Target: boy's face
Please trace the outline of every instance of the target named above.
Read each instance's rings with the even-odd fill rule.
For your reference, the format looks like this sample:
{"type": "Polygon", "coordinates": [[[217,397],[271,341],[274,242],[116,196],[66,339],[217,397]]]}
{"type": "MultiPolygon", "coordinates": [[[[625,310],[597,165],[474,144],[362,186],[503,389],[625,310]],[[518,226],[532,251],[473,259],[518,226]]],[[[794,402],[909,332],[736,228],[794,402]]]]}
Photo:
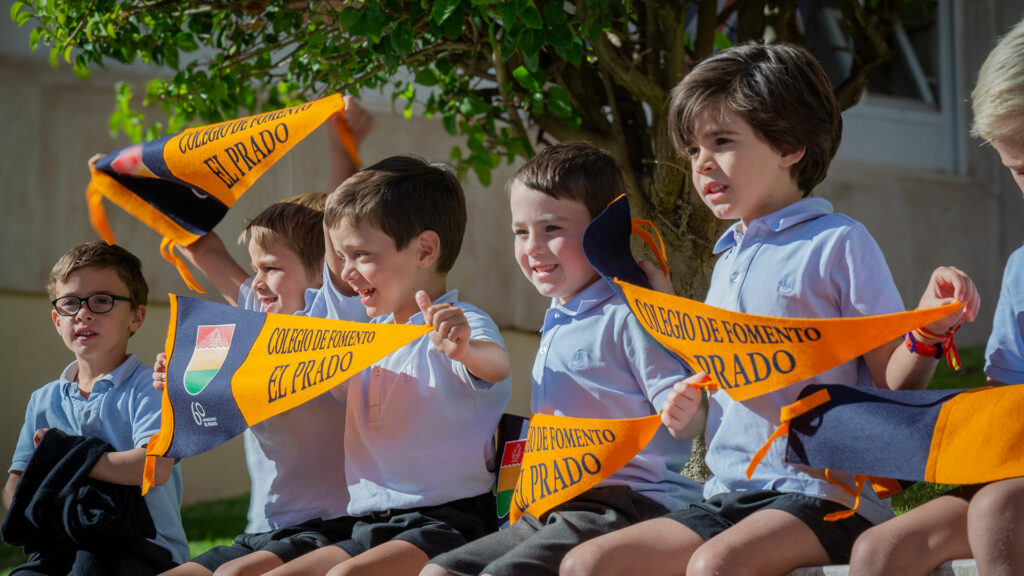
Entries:
{"type": "Polygon", "coordinates": [[[356,223],[350,218],[344,218],[339,224],[329,229],[329,236],[339,259],[343,262],[341,277],[359,296],[368,316],[375,317],[394,313],[396,323],[403,323],[420,309],[415,300],[418,272],[431,266],[420,257],[421,252],[419,238],[413,238],[405,248],[398,250],[394,240],[380,229],[365,220],[356,223]]]}
{"type": "Polygon", "coordinates": [[[580,202],[568,199],[558,199],[527,187],[517,180],[510,185],[510,200],[516,259],[524,274],[542,295],[558,299],[564,305],[597,279],[598,275],[585,258],[582,245],[583,234],[591,219],[588,209],[580,202]]]}
{"type": "MultiPolygon", "coordinates": [[[[104,313],[93,313],[83,301],[78,312],[72,316],[63,316],[51,309],[53,323],[68,349],[74,353],[77,359],[98,363],[103,369],[111,370],[120,364],[126,356],[127,343],[131,334],[141,327],[145,314],[145,306],[131,307],[130,302],[115,300],[112,310],[104,313]]],[[[55,288],[55,299],[70,296],[85,298],[98,293],[130,298],[129,290],[114,268],[95,266],[88,266],[72,272],[64,282],[57,282],[55,288]]]]}
{"type": "Polygon", "coordinates": [[[254,240],[250,239],[248,246],[254,276],[252,286],[262,306],[263,312],[286,314],[292,314],[303,309],[305,304],[304,295],[306,288],[316,288],[322,279],[318,276],[314,277],[308,273],[298,254],[280,243],[275,243],[265,248],[258,245],[254,240]]]}
{"type": "Polygon", "coordinates": [[[732,220],[741,219],[745,225],[753,220],[774,212],[799,200],[801,196],[790,169],[803,155],[804,149],[788,154],[782,154],[774,149],[742,118],[733,112],[714,109],[703,113],[696,124],[695,139],[687,151],[690,159],[694,186],[703,201],[719,219],[732,220]]]}
{"type": "Polygon", "coordinates": [[[998,153],[1003,164],[1010,170],[1012,175],[1020,190],[1024,193],[1024,137],[1015,138],[1011,137],[994,138],[991,143],[998,153]]]}

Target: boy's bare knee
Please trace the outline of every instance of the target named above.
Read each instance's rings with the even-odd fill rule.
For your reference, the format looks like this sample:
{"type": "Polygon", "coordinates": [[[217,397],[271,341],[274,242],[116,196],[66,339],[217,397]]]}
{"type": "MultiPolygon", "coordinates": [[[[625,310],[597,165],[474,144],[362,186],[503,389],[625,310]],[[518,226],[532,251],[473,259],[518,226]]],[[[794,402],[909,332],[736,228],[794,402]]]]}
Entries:
{"type": "Polygon", "coordinates": [[[726,560],[727,556],[717,546],[705,544],[701,546],[693,553],[686,567],[685,575],[690,576],[709,576],[713,575],[737,573],[731,570],[726,560]]]}
{"type": "Polygon", "coordinates": [[[596,547],[588,546],[588,543],[584,543],[570,550],[563,558],[560,564],[559,571],[559,576],[596,576],[602,573],[599,569],[601,565],[599,550],[596,547]]]}
{"type": "Polygon", "coordinates": [[[438,565],[433,563],[429,563],[424,566],[419,575],[420,576],[445,576],[450,575],[445,569],[438,565]]]}

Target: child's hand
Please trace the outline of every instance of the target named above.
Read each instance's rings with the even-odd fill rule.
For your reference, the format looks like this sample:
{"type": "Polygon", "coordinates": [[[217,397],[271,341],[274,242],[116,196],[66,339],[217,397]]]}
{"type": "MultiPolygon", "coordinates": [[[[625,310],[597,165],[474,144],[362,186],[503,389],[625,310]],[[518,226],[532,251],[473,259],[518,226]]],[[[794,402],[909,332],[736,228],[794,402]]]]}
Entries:
{"type": "Polygon", "coordinates": [[[463,311],[449,303],[433,304],[426,292],[421,290],[416,293],[416,301],[424,315],[424,322],[434,328],[429,337],[434,345],[448,357],[454,360],[460,360],[465,352],[471,336],[471,329],[463,311]]]}
{"type": "Polygon", "coordinates": [[[374,117],[351,96],[347,96],[343,98],[345,102],[344,120],[356,143],[360,144],[363,140],[372,130],[374,126],[374,117]]]}
{"type": "Polygon", "coordinates": [[[687,429],[693,418],[702,409],[702,395],[701,390],[692,384],[709,381],[709,376],[703,372],[699,372],[694,375],[675,384],[665,400],[662,410],[662,421],[674,438],[685,440],[694,437],[693,431],[687,429]]]}
{"type": "Polygon", "coordinates": [[[162,352],[157,355],[154,365],[153,380],[153,387],[159,391],[163,391],[166,385],[167,375],[167,358],[166,353],[162,352]]]}
{"type": "Polygon", "coordinates": [[[980,305],[980,297],[972,280],[966,273],[954,267],[939,267],[933,272],[928,285],[918,305],[918,309],[922,309],[940,306],[959,300],[963,305],[962,310],[925,326],[927,330],[936,334],[945,334],[962,318],[968,321],[972,321],[976,318],[980,305]]]}
{"type": "Polygon", "coordinates": [[[33,436],[33,440],[34,448],[37,448],[41,441],[43,437],[50,428],[42,428],[37,430],[36,430],[33,436]]]}
{"type": "Polygon", "coordinates": [[[642,258],[638,258],[636,263],[646,275],[650,283],[653,290],[668,294],[674,295],[675,291],[670,278],[664,274],[659,266],[642,258]]]}
{"type": "Polygon", "coordinates": [[[104,157],[104,154],[97,153],[90,158],[88,164],[91,172],[97,162],[104,157]]]}

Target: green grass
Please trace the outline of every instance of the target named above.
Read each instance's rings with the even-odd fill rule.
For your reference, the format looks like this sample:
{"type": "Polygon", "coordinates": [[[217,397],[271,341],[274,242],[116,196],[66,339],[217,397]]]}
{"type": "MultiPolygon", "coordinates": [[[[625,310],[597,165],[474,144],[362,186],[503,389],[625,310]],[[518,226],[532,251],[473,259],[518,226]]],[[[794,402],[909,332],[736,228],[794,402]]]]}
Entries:
{"type": "MultiPolygon", "coordinates": [[[[182,508],[182,520],[190,545],[190,553],[195,556],[214,546],[230,544],[235,536],[244,532],[248,502],[248,494],[238,497],[195,504],[182,508]]],[[[930,385],[934,389],[948,389],[971,388],[984,385],[984,350],[980,348],[961,349],[962,372],[957,373],[948,368],[944,361],[940,365],[930,385]]],[[[938,485],[921,482],[912,486],[893,497],[892,501],[894,510],[899,514],[929,500],[948,490],[950,486],[938,485]]],[[[23,562],[25,558],[20,550],[0,543],[0,576],[6,576],[11,568],[23,562]]]]}

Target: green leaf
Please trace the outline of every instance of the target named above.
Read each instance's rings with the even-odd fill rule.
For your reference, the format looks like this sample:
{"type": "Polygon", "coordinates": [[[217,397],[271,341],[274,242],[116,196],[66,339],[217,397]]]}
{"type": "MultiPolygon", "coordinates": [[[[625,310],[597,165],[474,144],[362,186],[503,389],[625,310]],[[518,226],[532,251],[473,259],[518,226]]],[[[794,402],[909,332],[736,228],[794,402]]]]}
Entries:
{"type": "Polygon", "coordinates": [[[74,74],[82,80],[87,80],[90,76],[90,70],[88,65],[83,56],[80,54],[74,58],[73,70],[74,74]]]}
{"type": "MultiPolygon", "coordinates": [[[[23,12],[16,13],[13,7],[11,12],[12,16],[12,19],[16,24],[19,27],[23,26],[27,21],[33,17],[33,13],[27,10],[23,12]]],[[[22,7],[18,6],[19,10],[22,7]]]]}
{"type": "Polygon", "coordinates": [[[481,185],[485,187],[490,185],[492,179],[490,164],[477,163],[473,163],[473,170],[479,180],[481,185]]]}
{"type": "Polygon", "coordinates": [[[527,4],[520,10],[518,15],[520,20],[528,27],[535,30],[539,30],[543,28],[543,21],[540,13],[532,0],[528,0],[527,4]]]}
{"type": "Polygon", "coordinates": [[[721,32],[716,32],[714,39],[714,45],[717,50],[724,50],[729,48],[733,46],[733,42],[725,33],[721,32]]]}
{"type": "Polygon", "coordinates": [[[29,44],[32,51],[35,51],[38,47],[43,30],[40,28],[33,28],[30,34],[29,44]]]}
{"type": "Polygon", "coordinates": [[[362,16],[362,11],[359,9],[351,6],[347,6],[340,12],[340,20],[343,28],[347,30],[353,28],[362,16]]]}
{"type": "Polygon", "coordinates": [[[522,28],[518,25],[511,28],[505,27],[502,31],[502,36],[500,42],[500,53],[503,61],[507,61],[516,51],[518,47],[518,42],[522,28]]]}
{"type": "Polygon", "coordinates": [[[193,35],[188,33],[181,33],[177,39],[177,46],[179,50],[190,53],[198,50],[199,46],[193,35]]]}
{"type": "Polygon", "coordinates": [[[49,59],[49,63],[51,67],[55,69],[58,67],[59,61],[60,52],[56,46],[52,46],[50,52],[49,59]]]}
{"type": "Polygon", "coordinates": [[[541,89],[545,80],[542,74],[532,72],[524,66],[520,66],[512,71],[513,77],[525,88],[535,91],[541,89]]]}
{"type": "Polygon", "coordinates": [[[443,23],[445,35],[449,38],[454,40],[458,38],[462,30],[465,23],[465,12],[461,6],[457,6],[455,12],[443,23]]]}
{"type": "Polygon", "coordinates": [[[16,0],[12,5],[10,9],[10,16],[12,20],[16,22],[21,8],[25,6],[25,2],[21,0],[16,0]]]}
{"type": "Polygon", "coordinates": [[[546,90],[547,100],[547,108],[550,113],[556,117],[562,119],[566,119],[571,117],[576,113],[566,92],[560,86],[554,86],[546,90]]]}
{"type": "Polygon", "coordinates": [[[457,135],[457,120],[456,115],[452,112],[445,112],[442,118],[442,121],[444,128],[449,134],[453,135],[457,135]]]}
{"type": "Polygon", "coordinates": [[[414,79],[415,83],[420,85],[429,87],[439,84],[438,74],[431,68],[423,68],[416,71],[414,79]]]}
{"type": "Polygon", "coordinates": [[[443,24],[455,11],[459,6],[459,0],[443,0],[434,2],[431,12],[431,20],[439,24],[443,24]]]}
{"type": "Polygon", "coordinates": [[[516,19],[517,9],[514,2],[504,1],[498,3],[498,13],[502,26],[506,30],[515,23],[516,19]]]}
{"type": "Polygon", "coordinates": [[[396,24],[390,35],[390,42],[392,46],[402,57],[406,57],[413,49],[415,39],[414,32],[407,21],[403,20],[396,24]]]}

